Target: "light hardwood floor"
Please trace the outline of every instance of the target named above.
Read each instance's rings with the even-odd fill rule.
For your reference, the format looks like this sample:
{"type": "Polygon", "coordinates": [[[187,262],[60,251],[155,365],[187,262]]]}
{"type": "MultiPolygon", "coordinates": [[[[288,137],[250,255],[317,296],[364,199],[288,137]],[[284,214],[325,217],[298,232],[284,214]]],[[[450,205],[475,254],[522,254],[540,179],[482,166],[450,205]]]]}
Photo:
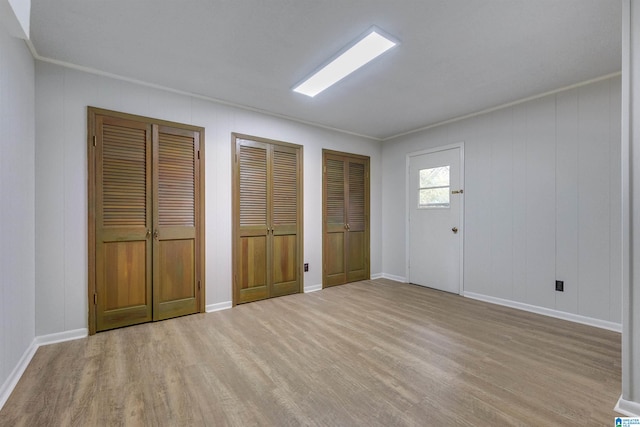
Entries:
{"type": "Polygon", "coordinates": [[[309,294],[300,294],[243,305],[226,311],[191,316],[100,333],[84,339],[41,347],[0,414],[0,426],[107,426],[117,425],[194,426],[200,425],[273,426],[437,426],[460,425],[487,426],[533,425],[538,426],[613,425],[613,408],[621,391],[620,334],[489,304],[420,287],[381,280],[344,285],[309,294]]]}

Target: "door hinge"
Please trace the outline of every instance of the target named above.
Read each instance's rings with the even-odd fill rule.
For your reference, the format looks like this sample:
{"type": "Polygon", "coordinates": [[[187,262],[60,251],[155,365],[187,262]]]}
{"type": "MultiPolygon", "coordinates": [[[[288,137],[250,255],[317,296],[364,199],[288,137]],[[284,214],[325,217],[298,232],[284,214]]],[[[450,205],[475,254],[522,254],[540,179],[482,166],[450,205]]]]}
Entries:
{"type": "Polygon", "coordinates": [[[97,295],[98,294],[94,293],[94,305],[97,305],[97,295]]]}
{"type": "Polygon", "coordinates": [[[198,281],[197,286],[199,291],[200,289],[201,291],[201,281],[198,281]]]}
{"type": "Polygon", "coordinates": [[[323,169],[323,173],[326,173],[326,166],[324,166],[323,169]]]}
{"type": "Polygon", "coordinates": [[[93,139],[93,145],[95,148],[96,144],[96,137],[94,134],[93,139]]]}
{"type": "Polygon", "coordinates": [[[200,159],[200,150],[198,150],[197,153],[197,159],[200,159]]]}

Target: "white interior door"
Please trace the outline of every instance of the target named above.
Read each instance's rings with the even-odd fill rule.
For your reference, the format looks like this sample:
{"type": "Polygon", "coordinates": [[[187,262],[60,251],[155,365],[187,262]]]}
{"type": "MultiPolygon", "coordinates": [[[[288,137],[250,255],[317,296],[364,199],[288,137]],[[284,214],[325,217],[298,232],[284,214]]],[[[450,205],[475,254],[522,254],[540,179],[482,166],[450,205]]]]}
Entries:
{"type": "Polygon", "coordinates": [[[446,149],[409,156],[409,198],[409,224],[408,228],[409,240],[409,259],[408,274],[410,283],[459,294],[461,289],[462,235],[463,231],[462,216],[463,207],[462,147],[455,147],[446,149]]]}

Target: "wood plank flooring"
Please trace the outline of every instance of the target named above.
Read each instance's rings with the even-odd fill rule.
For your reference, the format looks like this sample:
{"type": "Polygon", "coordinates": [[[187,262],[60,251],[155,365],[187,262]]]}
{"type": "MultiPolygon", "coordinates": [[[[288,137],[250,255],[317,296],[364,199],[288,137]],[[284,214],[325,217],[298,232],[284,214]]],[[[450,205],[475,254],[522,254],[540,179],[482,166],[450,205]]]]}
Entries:
{"type": "Polygon", "coordinates": [[[85,339],[41,347],[0,414],[0,426],[199,426],[416,426],[467,425],[480,426],[533,425],[538,426],[613,425],[614,407],[621,391],[620,334],[458,297],[429,289],[382,280],[344,285],[309,294],[298,294],[240,306],[226,311],[191,316],[100,333],[85,339]]]}

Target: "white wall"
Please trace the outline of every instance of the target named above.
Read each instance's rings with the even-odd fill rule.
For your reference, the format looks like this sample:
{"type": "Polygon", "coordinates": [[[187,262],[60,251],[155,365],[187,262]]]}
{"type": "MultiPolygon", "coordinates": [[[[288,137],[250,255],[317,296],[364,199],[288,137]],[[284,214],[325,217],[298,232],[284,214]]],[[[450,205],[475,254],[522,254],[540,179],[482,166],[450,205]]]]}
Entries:
{"type": "Polygon", "coordinates": [[[0,23],[11,36],[25,39],[29,39],[30,31],[30,20],[31,0],[0,0],[0,23]]]}
{"type": "Polygon", "coordinates": [[[87,188],[86,107],[92,106],[205,127],[206,219],[206,305],[231,302],[231,225],[231,131],[304,145],[304,262],[310,263],[310,271],[304,275],[305,289],[321,284],[322,231],[321,204],[322,190],[321,153],[324,148],[371,156],[371,274],[381,273],[381,194],[381,143],[214,103],[201,99],[147,87],[37,61],[36,66],[36,227],[38,238],[36,249],[36,334],[43,335],[87,327],[87,188]]]}
{"type": "Polygon", "coordinates": [[[383,272],[389,276],[406,277],[405,230],[406,206],[404,189],[407,153],[463,141],[465,145],[465,210],[464,291],[616,323],[621,323],[620,142],[621,78],[615,77],[517,105],[388,141],[383,144],[383,255],[383,272]],[[564,280],[565,292],[555,292],[555,279],[564,280]]]}
{"type": "Polygon", "coordinates": [[[9,382],[16,366],[35,338],[34,313],[35,272],[34,259],[34,114],[34,61],[23,40],[9,36],[4,26],[0,25],[0,254],[0,408],[6,392],[10,387],[9,382]]]}

